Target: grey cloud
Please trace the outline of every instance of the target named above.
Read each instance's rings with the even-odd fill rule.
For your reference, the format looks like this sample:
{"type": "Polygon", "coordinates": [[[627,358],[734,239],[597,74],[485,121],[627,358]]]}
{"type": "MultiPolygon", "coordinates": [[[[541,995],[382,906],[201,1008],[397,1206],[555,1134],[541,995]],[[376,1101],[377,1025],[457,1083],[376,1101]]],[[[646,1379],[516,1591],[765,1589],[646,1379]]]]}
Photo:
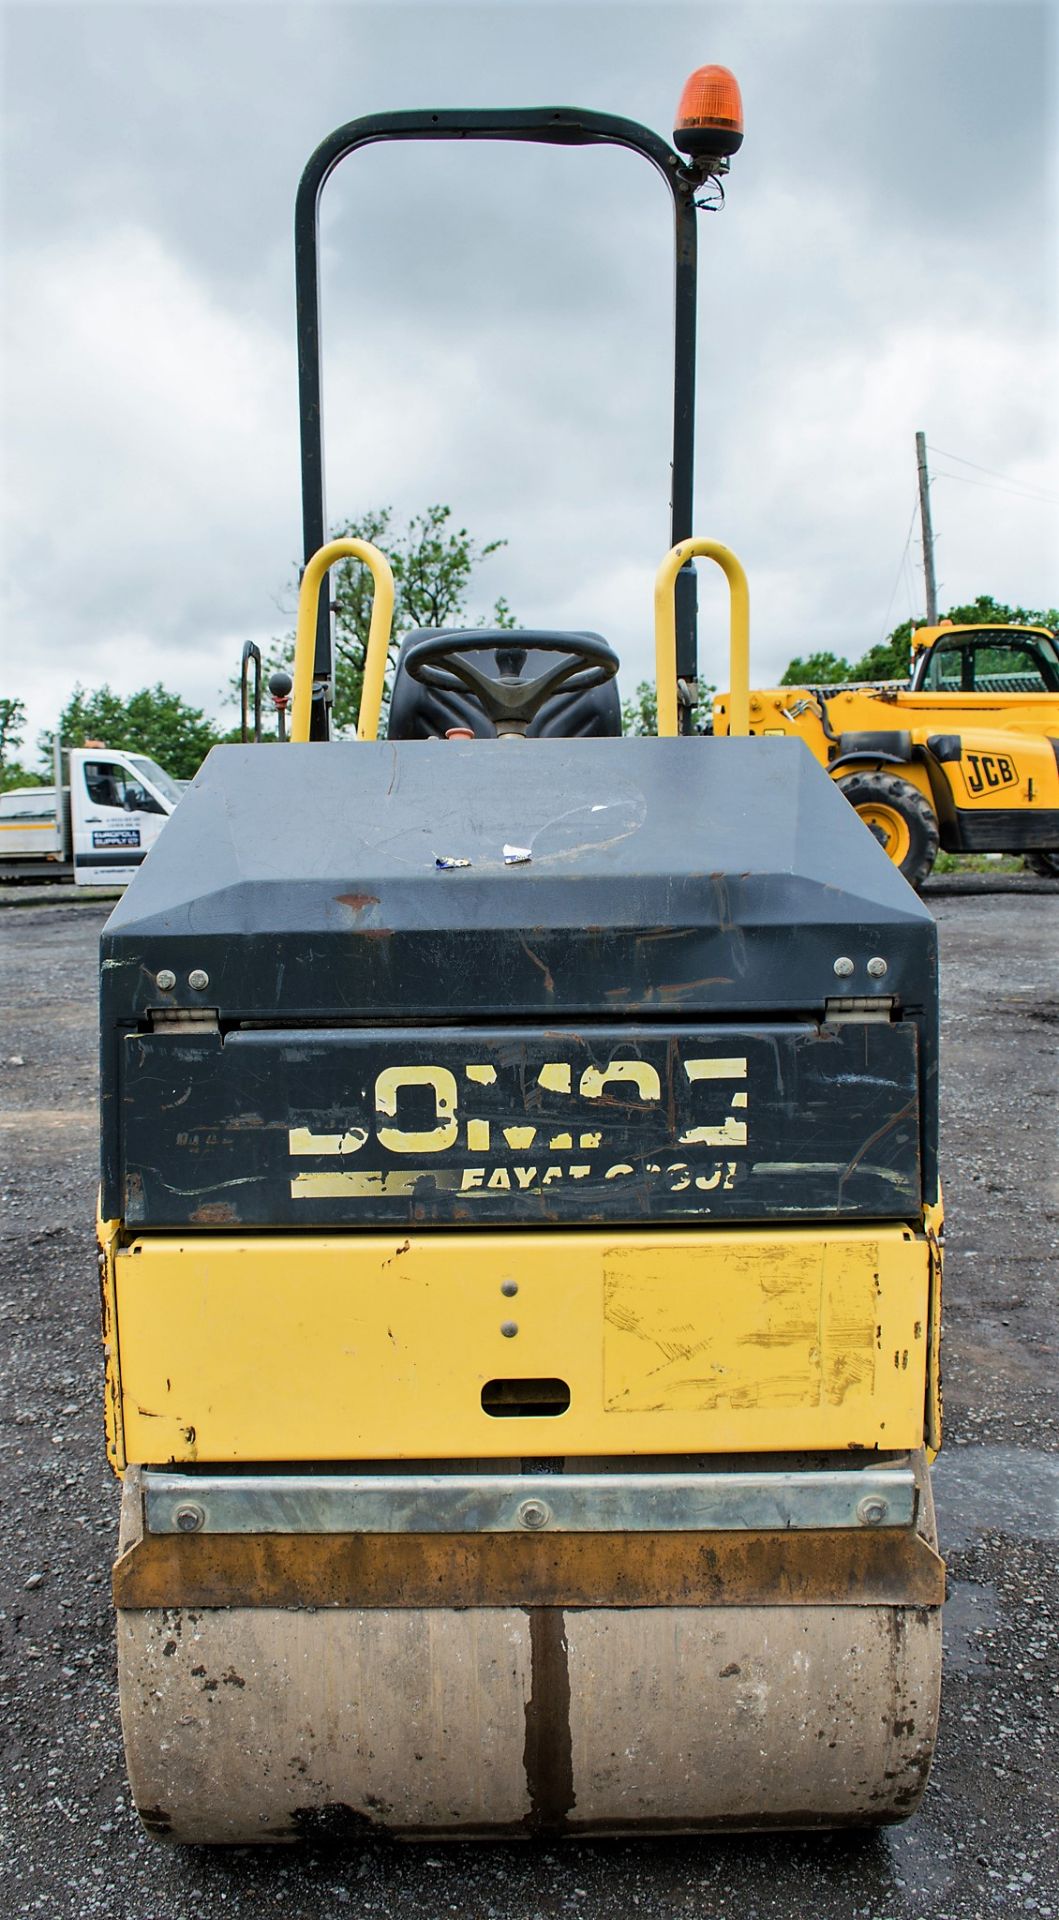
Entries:
{"type": "MultiPolygon", "coordinates": [[[[18,581],[45,561],[46,592],[16,585],[7,614],[40,725],[77,676],[129,685],[160,676],[210,706],[245,638],[278,631],[298,540],[291,222],[296,178],[313,144],[342,119],[389,106],[571,102],[623,112],[666,131],[685,71],[705,58],[725,59],[742,79],[749,127],[722,217],[703,215],[698,525],[742,550],[754,590],[756,671],[767,678],[806,645],[858,650],[880,634],[914,492],[912,432],[1044,485],[1055,433],[1054,148],[1048,74],[1055,16],[1044,6],[854,4],[808,6],[61,6],[9,7],[4,227],[19,376],[9,406],[14,449],[7,557],[18,581]]],[[[503,590],[522,617],[602,626],[627,654],[628,682],[650,670],[650,583],[667,535],[670,261],[667,196],[645,167],[626,155],[433,146],[358,155],[328,185],[324,215],[329,497],[335,516],[386,500],[405,513],[444,498],[479,537],[511,536],[481,579],[481,606],[503,590]]],[[[936,502],[941,560],[954,596],[988,590],[1033,603],[1053,595],[1047,513],[944,481],[936,502]]],[[[714,657],[724,609],[704,579],[705,631],[714,657]]]]}

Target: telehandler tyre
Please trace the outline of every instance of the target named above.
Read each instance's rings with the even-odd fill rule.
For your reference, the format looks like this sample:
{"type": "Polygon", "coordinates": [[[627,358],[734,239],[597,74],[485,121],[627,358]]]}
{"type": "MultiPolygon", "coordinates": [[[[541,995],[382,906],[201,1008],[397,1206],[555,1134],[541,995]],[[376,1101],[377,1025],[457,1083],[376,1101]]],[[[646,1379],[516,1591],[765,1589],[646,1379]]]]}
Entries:
{"type": "Polygon", "coordinates": [[[854,809],[910,884],[918,888],[930,874],[939,848],[938,824],[930,804],[913,784],[896,776],[876,770],[855,771],[837,783],[854,809]]]}

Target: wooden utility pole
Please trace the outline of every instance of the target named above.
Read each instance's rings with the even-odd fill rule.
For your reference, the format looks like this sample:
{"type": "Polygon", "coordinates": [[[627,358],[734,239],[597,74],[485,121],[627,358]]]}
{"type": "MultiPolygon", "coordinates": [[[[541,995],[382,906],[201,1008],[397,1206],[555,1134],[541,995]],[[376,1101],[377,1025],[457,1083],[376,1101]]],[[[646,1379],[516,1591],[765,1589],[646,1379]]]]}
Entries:
{"type": "Polygon", "coordinates": [[[929,478],[927,464],[925,434],[919,430],[916,434],[916,445],[924,570],[926,589],[926,616],[929,627],[936,625],[938,619],[933,537],[929,493],[929,478]]]}

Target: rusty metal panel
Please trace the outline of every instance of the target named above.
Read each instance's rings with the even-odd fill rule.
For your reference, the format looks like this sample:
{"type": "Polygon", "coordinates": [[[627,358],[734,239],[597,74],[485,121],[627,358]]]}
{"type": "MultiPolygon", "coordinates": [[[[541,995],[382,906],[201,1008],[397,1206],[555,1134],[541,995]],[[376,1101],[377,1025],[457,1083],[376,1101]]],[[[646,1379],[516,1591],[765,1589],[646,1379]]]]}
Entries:
{"type": "Polygon", "coordinates": [[[350,1608],[578,1607],[940,1605],[944,1597],[944,1563],[920,1535],[910,1530],[652,1534],[308,1535],[144,1535],[118,1558],[113,1573],[114,1602],[119,1608],[264,1606],[350,1608]]]}
{"type": "Polygon", "coordinates": [[[144,1032],[124,1040],[121,1108],[124,1219],[131,1227],[549,1223],[591,1224],[612,1221],[915,1217],[921,1205],[917,1032],[913,1022],[871,1020],[828,1023],[610,1025],[540,1028],[253,1030],[144,1032]]]}

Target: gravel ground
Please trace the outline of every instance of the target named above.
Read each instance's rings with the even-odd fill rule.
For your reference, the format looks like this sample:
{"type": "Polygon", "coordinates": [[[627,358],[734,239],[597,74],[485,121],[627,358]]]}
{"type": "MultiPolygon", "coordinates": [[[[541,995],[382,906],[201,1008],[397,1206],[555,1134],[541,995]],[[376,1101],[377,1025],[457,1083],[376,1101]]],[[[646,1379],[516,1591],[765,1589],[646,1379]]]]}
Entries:
{"type": "Polygon", "coordinates": [[[1059,1417],[1055,1356],[1057,1219],[1054,1114],[1059,1081],[1059,904],[1052,884],[1015,881],[972,890],[933,883],[928,896],[941,928],[945,1032],[943,1160],[950,1218],[946,1332],[946,1450],[936,1472],[940,1525],[950,1570],[943,1727],[927,1800],[912,1823],[877,1834],[488,1847],[310,1846],[298,1853],[202,1853],[161,1847],[141,1833],[124,1788],[107,1595],[118,1499],[103,1458],[95,1267],[90,1227],[95,1179],[95,944],[107,909],[93,902],[25,903],[0,914],[0,994],[7,1010],[0,1047],[0,1136],[4,1144],[0,1367],[0,1503],[0,1710],[3,1716],[0,1912],[75,1920],[99,1913],[117,1920],[199,1920],[221,1914],[303,1920],[351,1914],[399,1919],[544,1920],[544,1916],[693,1916],[745,1920],[840,1916],[858,1920],[948,1920],[1012,1914],[1059,1920],[1059,1751],[1057,1720],[1059,1417]]]}

